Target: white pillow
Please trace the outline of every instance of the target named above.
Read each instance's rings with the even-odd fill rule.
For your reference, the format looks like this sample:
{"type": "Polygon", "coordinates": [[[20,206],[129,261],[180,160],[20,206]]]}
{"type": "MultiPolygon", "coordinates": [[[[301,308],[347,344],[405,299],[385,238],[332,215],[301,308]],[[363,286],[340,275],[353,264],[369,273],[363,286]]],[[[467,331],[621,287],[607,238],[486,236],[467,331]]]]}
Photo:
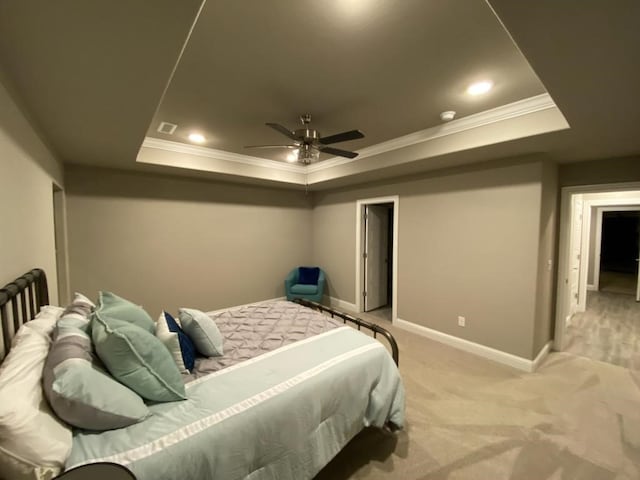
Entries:
{"type": "Polygon", "coordinates": [[[56,418],[44,397],[41,384],[43,367],[51,344],[50,335],[62,310],[55,307],[44,307],[36,319],[28,322],[19,329],[13,341],[11,350],[0,366],[0,471],[5,479],[50,479],[59,473],[63,468],[72,446],[72,434],[70,428],[56,418]]]}

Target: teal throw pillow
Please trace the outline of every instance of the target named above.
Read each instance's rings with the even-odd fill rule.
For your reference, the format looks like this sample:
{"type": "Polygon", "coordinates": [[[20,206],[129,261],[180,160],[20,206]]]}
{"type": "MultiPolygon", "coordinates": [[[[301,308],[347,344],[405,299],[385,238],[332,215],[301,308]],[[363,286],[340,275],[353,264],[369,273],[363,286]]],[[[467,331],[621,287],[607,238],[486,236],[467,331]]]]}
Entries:
{"type": "Polygon", "coordinates": [[[121,320],[110,318],[97,309],[92,316],[91,332],[96,352],[113,377],[147,400],[162,402],[182,400],[186,398],[183,380],[176,364],[168,350],[153,334],[133,324],[121,320]]]}
{"type": "Polygon", "coordinates": [[[187,308],[179,308],[179,317],[183,331],[187,334],[194,344],[197,351],[202,355],[210,357],[223,355],[223,337],[214,320],[205,313],[195,309],[187,308]]]}
{"type": "Polygon", "coordinates": [[[155,333],[155,323],[146,311],[140,306],[135,304],[108,291],[100,291],[98,302],[95,310],[103,315],[113,319],[121,320],[135,325],[151,333],[155,333]]]}

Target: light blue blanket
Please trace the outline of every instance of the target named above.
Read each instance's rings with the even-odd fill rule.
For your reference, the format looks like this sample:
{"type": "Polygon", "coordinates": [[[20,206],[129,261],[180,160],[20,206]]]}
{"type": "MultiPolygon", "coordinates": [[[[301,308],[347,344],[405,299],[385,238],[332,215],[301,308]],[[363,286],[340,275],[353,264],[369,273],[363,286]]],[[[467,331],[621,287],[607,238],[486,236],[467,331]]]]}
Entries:
{"type": "Polygon", "coordinates": [[[365,426],[383,426],[388,421],[399,427],[404,426],[404,389],[397,369],[383,344],[349,327],[341,327],[281,348],[199,379],[187,385],[187,401],[151,405],[152,416],[140,423],[123,429],[98,433],[76,433],[68,467],[99,461],[109,461],[127,465],[140,480],[175,479],[264,479],[299,480],[313,477],[355,435],[365,426]]]}

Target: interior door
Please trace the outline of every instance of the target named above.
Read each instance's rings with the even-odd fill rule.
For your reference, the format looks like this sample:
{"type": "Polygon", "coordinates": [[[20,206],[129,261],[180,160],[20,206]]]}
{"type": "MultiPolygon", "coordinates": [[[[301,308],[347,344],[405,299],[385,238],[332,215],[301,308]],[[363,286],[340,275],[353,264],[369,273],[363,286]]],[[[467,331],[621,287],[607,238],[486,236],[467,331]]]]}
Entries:
{"type": "Polygon", "coordinates": [[[388,210],[385,206],[377,205],[366,205],[365,210],[365,278],[364,311],[370,311],[383,306],[387,304],[388,276],[388,210]]]}
{"type": "Polygon", "coordinates": [[[573,315],[577,310],[579,298],[580,262],[582,239],[583,205],[582,195],[573,195],[571,219],[570,256],[570,272],[569,279],[570,301],[569,316],[573,315]]]}

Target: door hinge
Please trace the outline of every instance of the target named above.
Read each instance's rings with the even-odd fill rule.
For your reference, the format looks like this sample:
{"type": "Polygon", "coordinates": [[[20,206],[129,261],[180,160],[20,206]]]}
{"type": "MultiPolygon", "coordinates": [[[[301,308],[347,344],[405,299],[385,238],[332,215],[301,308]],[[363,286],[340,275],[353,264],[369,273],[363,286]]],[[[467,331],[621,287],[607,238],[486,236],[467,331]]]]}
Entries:
{"type": "Polygon", "coordinates": [[[362,256],[365,260],[368,256],[366,252],[362,254],[362,256]]]}
{"type": "Polygon", "coordinates": [[[363,297],[366,297],[367,296],[367,292],[365,291],[362,292],[363,297]]]}
{"type": "Polygon", "coordinates": [[[366,213],[363,214],[363,219],[366,220],[368,219],[368,214],[366,213]]]}
{"type": "Polygon", "coordinates": [[[577,301],[578,297],[578,293],[574,293],[574,297],[577,301]]]}

